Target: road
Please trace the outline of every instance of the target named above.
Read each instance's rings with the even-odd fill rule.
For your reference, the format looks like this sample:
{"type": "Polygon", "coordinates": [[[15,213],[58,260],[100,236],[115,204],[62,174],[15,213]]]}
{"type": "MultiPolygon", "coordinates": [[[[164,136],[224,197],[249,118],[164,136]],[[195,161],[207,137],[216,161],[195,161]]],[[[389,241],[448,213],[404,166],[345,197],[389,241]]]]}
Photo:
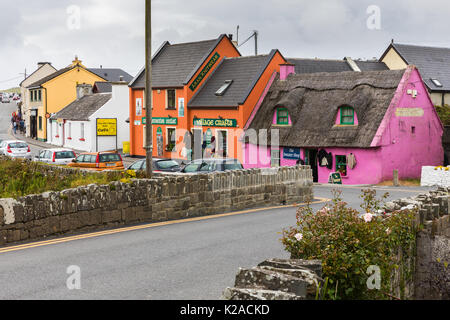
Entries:
{"type": "MultiPolygon", "coordinates": [[[[191,222],[171,223],[165,225],[89,238],[82,236],[78,239],[56,244],[37,243],[34,247],[20,249],[12,247],[0,250],[0,299],[75,299],[79,300],[92,299],[106,299],[171,300],[175,299],[186,300],[220,299],[223,290],[228,286],[233,286],[235,276],[239,267],[252,267],[268,258],[289,258],[280,241],[280,231],[295,224],[296,208],[269,209],[265,210],[191,222]],[[66,269],[70,266],[78,266],[81,271],[81,290],[68,290],[66,282],[69,276],[66,269]]],[[[378,194],[391,191],[391,198],[399,198],[417,194],[428,189],[418,188],[380,188],[378,194]]],[[[357,209],[360,203],[359,198],[361,187],[339,187],[343,192],[344,200],[357,209]]],[[[332,186],[315,186],[315,197],[330,198],[332,186]]],[[[322,208],[323,203],[313,205],[315,209],[322,208]]]]}
{"type": "MultiPolygon", "coordinates": [[[[15,140],[15,138],[11,136],[10,132],[11,130],[11,119],[12,113],[17,111],[17,107],[15,102],[5,104],[0,102],[0,140],[15,140]]],[[[38,147],[39,146],[30,145],[31,151],[33,157],[39,153],[42,148],[38,147]]]]}

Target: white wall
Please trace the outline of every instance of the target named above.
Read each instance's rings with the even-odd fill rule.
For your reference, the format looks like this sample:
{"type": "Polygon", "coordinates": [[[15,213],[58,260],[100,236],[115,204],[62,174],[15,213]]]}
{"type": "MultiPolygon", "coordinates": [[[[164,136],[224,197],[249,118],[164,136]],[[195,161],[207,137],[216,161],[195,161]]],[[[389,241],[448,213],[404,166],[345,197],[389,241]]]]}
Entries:
{"type": "Polygon", "coordinates": [[[48,127],[47,134],[47,143],[58,146],[62,146],[63,144],[63,128],[62,124],[58,123],[57,121],[53,121],[47,120],[47,129],[48,127]]]}
{"type": "MultiPolygon", "coordinates": [[[[129,124],[125,122],[129,117],[129,90],[128,85],[124,83],[125,84],[112,84],[112,98],[106,104],[90,117],[90,121],[92,125],[93,130],[91,138],[94,142],[94,147],[95,149],[96,129],[96,119],[101,118],[117,118],[117,148],[122,150],[123,142],[129,141],[130,137],[130,133],[129,124]]],[[[116,149],[116,137],[99,137],[99,151],[108,151],[116,149]]]]}
{"type": "Polygon", "coordinates": [[[95,152],[95,145],[94,145],[90,135],[91,127],[91,123],[87,121],[71,121],[67,120],[64,127],[65,132],[65,136],[64,147],[77,150],[89,152],[95,152]],[[82,138],[81,133],[81,127],[84,123],[84,137],[85,141],[79,140],[82,138]],[[71,133],[69,136],[69,123],[71,126],[71,133]]]}
{"type": "Polygon", "coordinates": [[[433,186],[446,187],[450,187],[450,167],[444,168],[438,168],[430,166],[425,166],[427,167],[422,167],[421,186],[433,186]],[[445,170],[447,169],[448,171],[445,170]]]}

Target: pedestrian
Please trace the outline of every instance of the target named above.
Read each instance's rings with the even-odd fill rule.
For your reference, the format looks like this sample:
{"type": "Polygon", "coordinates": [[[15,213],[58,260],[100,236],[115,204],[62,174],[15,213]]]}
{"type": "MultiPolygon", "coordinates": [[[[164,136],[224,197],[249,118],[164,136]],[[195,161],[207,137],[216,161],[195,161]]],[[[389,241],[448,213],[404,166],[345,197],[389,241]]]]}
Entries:
{"type": "Polygon", "coordinates": [[[16,134],[17,128],[17,123],[15,120],[13,123],[13,128],[14,134],[16,134]]]}

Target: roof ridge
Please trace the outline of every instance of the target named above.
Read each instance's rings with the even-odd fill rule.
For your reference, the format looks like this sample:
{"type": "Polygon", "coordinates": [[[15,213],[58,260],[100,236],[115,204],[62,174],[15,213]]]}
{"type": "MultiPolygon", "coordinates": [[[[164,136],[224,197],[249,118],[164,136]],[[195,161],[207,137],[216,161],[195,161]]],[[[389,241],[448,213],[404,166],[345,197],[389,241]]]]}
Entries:
{"type": "Polygon", "coordinates": [[[169,46],[178,46],[182,45],[195,44],[208,42],[212,42],[217,40],[217,38],[214,39],[206,40],[195,41],[179,43],[169,44],[169,46]]]}
{"type": "Polygon", "coordinates": [[[426,48],[443,49],[450,50],[450,47],[433,46],[427,45],[418,45],[403,43],[393,43],[393,47],[394,46],[398,45],[405,46],[413,47],[426,48]]]}

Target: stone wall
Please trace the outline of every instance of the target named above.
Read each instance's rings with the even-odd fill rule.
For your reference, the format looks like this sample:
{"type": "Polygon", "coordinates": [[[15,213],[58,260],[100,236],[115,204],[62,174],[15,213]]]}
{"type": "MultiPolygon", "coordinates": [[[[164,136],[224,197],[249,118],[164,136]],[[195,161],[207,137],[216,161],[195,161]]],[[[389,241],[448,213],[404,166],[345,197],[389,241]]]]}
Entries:
{"type": "Polygon", "coordinates": [[[154,179],[145,179],[133,180],[129,183],[114,182],[108,185],[93,185],[57,192],[50,192],[13,199],[0,199],[0,245],[24,241],[38,240],[49,237],[73,233],[86,232],[135,224],[157,222],[218,214],[243,209],[276,205],[302,203],[313,198],[312,184],[312,170],[307,166],[267,169],[256,169],[200,175],[174,175],[158,177],[154,179]]]}
{"type": "Polygon", "coordinates": [[[417,223],[424,227],[418,233],[417,238],[415,264],[415,274],[413,284],[413,290],[411,295],[414,299],[419,300],[425,299],[446,300],[450,299],[450,218],[449,214],[450,202],[449,189],[443,188],[439,188],[438,190],[414,197],[403,199],[388,203],[387,206],[390,210],[399,210],[403,208],[418,208],[417,223]]]}

